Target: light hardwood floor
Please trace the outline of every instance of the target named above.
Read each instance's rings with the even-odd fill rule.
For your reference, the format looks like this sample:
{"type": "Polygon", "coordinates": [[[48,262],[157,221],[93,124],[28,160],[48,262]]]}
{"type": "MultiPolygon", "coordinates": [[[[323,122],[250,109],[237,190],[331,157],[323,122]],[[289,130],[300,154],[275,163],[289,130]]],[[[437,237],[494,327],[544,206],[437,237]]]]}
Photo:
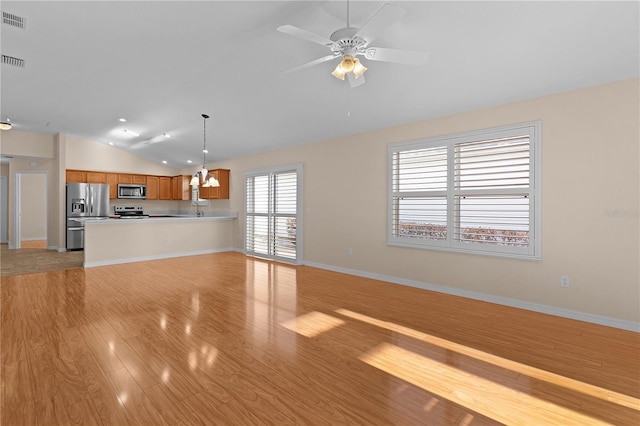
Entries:
{"type": "Polygon", "coordinates": [[[216,254],[84,269],[77,269],[1,277],[2,425],[130,425],[260,424],[469,425],[492,424],[576,425],[597,424],[638,425],[640,421],[640,341],[635,333],[307,267],[296,267],[249,258],[237,253],[216,254]]]}

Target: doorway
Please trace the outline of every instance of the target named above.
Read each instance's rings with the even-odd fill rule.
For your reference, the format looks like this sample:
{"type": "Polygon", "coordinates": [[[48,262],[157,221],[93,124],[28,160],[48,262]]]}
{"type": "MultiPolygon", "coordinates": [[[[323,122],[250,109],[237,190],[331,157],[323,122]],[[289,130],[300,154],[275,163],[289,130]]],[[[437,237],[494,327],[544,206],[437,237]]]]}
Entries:
{"type": "Polygon", "coordinates": [[[245,172],[245,253],[254,256],[298,264],[302,262],[302,164],[245,172]]]}
{"type": "Polygon", "coordinates": [[[16,172],[15,189],[14,217],[13,232],[14,236],[13,243],[15,249],[24,248],[38,248],[47,249],[48,245],[48,225],[47,221],[48,215],[48,175],[46,171],[32,171],[28,172],[16,172]]]}
{"type": "Polygon", "coordinates": [[[0,176],[0,244],[8,244],[8,219],[7,221],[8,213],[8,185],[6,176],[0,176]]]}

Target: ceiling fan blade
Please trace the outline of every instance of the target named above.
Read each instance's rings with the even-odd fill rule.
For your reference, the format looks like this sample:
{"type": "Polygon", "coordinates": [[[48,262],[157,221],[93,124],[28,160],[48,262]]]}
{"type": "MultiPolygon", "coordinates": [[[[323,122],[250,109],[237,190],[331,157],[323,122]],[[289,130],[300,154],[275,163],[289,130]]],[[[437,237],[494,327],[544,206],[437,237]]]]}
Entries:
{"type": "Polygon", "coordinates": [[[357,36],[365,40],[368,44],[380,35],[389,27],[399,20],[404,16],[405,12],[401,7],[386,3],[381,6],[362,26],[353,37],[357,36]]]}
{"type": "Polygon", "coordinates": [[[277,28],[278,31],[287,34],[313,42],[319,44],[326,46],[330,46],[333,42],[332,40],[291,25],[282,25],[277,28]]]}
{"type": "Polygon", "coordinates": [[[364,74],[359,77],[357,79],[353,73],[350,73],[346,75],[351,88],[354,88],[363,85],[365,82],[364,74]]]}
{"type": "Polygon", "coordinates": [[[421,65],[425,63],[428,58],[428,53],[423,51],[403,50],[386,48],[373,47],[366,49],[364,56],[370,60],[415,65],[421,65]]]}
{"type": "Polygon", "coordinates": [[[289,73],[293,72],[319,64],[333,59],[339,56],[340,55],[336,55],[332,54],[324,57],[319,58],[315,60],[299,65],[295,67],[284,70],[283,73],[289,73]]]}

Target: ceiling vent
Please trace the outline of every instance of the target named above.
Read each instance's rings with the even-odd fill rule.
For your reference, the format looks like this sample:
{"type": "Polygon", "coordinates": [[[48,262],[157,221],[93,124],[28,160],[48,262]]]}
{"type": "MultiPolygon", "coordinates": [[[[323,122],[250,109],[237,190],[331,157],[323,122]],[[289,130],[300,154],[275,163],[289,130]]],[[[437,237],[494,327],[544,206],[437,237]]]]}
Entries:
{"type": "Polygon", "coordinates": [[[23,17],[3,11],[2,13],[3,23],[4,24],[10,25],[24,30],[26,27],[26,21],[23,17]]]}
{"type": "Polygon", "coordinates": [[[5,55],[3,53],[2,58],[2,64],[4,64],[18,67],[23,68],[25,67],[25,63],[24,59],[19,58],[5,55]]]}

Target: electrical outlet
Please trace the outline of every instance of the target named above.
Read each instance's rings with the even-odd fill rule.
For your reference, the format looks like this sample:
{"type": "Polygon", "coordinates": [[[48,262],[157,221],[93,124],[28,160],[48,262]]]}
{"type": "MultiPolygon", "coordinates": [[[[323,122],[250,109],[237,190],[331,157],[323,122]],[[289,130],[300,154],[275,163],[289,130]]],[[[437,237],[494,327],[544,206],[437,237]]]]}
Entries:
{"type": "Polygon", "coordinates": [[[352,248],[348,248],[347,251],[347,255],[350,256],[352,255],[352,248]]]}
{"type": "Polygon", "coordinates": [[[563,288],[567,288],[570,286],[569,283],[569,277],[567,276],[561,276],[560,279],[560,286],[563,288]]]}

